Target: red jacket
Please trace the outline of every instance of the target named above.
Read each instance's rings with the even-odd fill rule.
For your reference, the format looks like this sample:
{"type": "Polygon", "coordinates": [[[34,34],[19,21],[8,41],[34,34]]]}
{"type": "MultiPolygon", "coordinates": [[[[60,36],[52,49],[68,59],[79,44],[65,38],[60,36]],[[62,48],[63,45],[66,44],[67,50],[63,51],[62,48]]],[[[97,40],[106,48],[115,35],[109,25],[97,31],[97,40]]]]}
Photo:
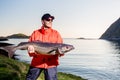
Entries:
{"type": "MultiPolygon", "coordinates": [[[[44,29],[42,26],[42,28],[35,31],[34,31],[30,37],[29,41],[37,41],[35,40],[45,42],[58,43],[62,43],[63,41],[60,35],[57,31],[50,28],[48,29],[44,29]]],[[[33,57],[32,61],[31,62],[31,66],[41,68],[49,68],[57,66],[59,64],[58,59],[58,55],[45,55],[41,54],[29,53],[30,56],[33,57]]]]}

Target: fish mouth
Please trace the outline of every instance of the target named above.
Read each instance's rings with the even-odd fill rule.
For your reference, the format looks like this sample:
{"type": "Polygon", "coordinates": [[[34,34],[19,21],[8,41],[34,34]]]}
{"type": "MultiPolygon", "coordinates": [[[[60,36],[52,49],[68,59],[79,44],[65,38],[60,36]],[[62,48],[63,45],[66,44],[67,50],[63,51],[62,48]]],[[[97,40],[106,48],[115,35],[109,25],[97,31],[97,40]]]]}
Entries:
{"type": "Polygon", "coordinates": [[[71,51],[71,50],[76,49],[72,46],[69,50],[65,51],[65,53],[71,51]]]}
{"type": "Polygon", "coordinates": [[[74,47],[73,45],[72,50],[76,48],[74,47]]]}
{"type": "Polygon", "coordinates": [[[71,50],[75,49],[74,45],[73,47],[72,45],[71,47],[70,51],[71,50]]]}

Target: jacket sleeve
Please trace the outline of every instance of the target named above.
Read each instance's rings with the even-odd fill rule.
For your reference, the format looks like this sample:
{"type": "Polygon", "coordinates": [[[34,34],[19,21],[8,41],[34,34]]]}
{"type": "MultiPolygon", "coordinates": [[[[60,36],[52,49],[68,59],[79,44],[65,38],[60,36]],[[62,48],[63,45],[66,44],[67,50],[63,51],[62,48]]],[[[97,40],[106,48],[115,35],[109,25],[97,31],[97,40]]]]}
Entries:
{"type": "MultiPolygon", "coordinates": [[[[60,34],[59,33],[58,31],[57,34],[57,43],[63,43],[63,40],[60,34]]],[[[59,57],[64,56],[64,54],[60,54],[59,57]]]]}
{"type": "Polygon", "coordinates": [[[57,34],[57,43],[63,43],[63,40],[60,34],[59,33],[58,31],[57,34]]]}
{"type": "MultiPolygon", "coordinates": [[[[35,30],[30,37],[28,41],[30,41],[28,42],[34,41],[35,37],[35,30]]],[[[28,53],[30,57],[36,56],[35,55],[35,53],[28,53]]]]}

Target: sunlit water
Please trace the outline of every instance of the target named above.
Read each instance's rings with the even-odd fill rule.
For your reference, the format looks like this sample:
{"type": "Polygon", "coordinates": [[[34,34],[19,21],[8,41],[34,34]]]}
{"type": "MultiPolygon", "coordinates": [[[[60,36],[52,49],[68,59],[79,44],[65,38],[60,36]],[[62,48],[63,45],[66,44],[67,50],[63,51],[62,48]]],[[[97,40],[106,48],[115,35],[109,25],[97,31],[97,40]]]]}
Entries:
{"type": "MultiPolygon", "coordinates": [[[[120,80],[120,53],[119,46],[115,43],[104,40],[89,40],[71,39],[64,39],[64,43],[72,44],[75,48],[74,50],[67,53],[66,54],[65,56],[61,57],[60,58],[60,65],[58,67],[58,71],[63,72],[74,74],[80,76],[89,80],[120,80]]],[[[28,51],[23,51],[19,50],[15,53],[19,56],[15,56],[22,61],[30,63],[31,59],[28,55],[27,52],[28,51]]],[[[10,40],[6,42],[9,42],[14,44],[18,44],[18,43],[23,41],[27,41],[27,39],[10,39],[10,40]]]]}

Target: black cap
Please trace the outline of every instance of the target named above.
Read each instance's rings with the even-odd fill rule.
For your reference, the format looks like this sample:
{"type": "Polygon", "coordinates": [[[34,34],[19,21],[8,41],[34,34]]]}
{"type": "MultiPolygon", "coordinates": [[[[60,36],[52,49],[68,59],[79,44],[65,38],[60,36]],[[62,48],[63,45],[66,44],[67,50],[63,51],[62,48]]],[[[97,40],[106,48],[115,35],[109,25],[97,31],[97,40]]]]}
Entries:
{"type": "Polygon", "coordinates": [[[53,21],[54,17],[55,16],[52,16],[48,13],[47,13],[43,15],[41,19],[42,20],[49,20],[47,19],[52,18],[53,21]]]}

